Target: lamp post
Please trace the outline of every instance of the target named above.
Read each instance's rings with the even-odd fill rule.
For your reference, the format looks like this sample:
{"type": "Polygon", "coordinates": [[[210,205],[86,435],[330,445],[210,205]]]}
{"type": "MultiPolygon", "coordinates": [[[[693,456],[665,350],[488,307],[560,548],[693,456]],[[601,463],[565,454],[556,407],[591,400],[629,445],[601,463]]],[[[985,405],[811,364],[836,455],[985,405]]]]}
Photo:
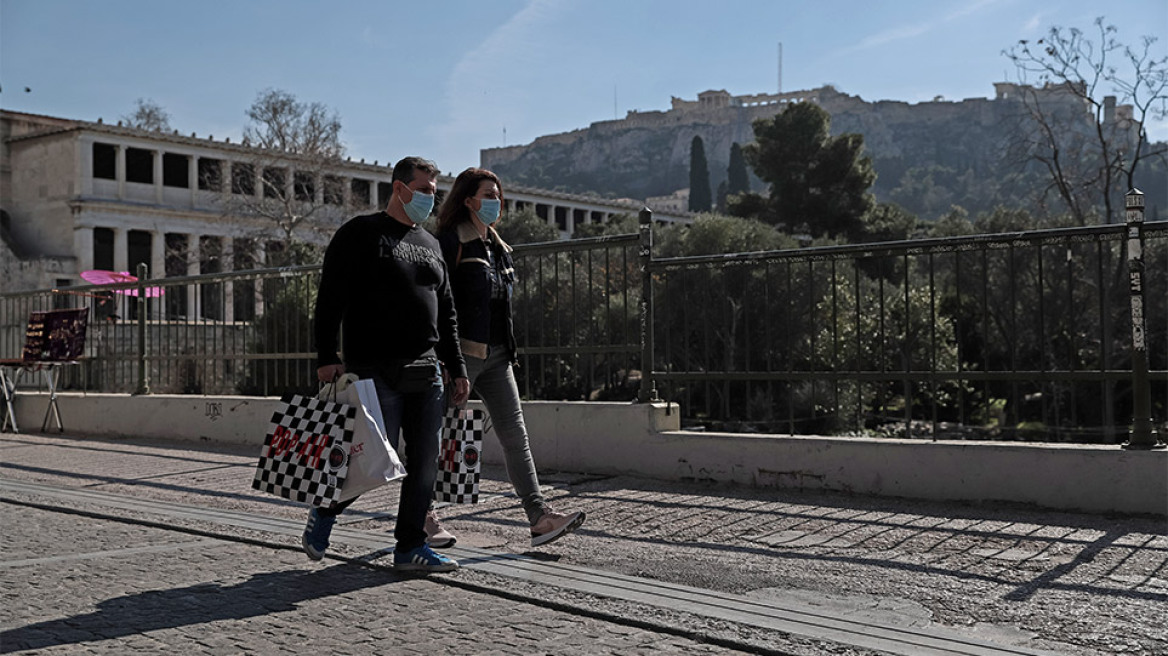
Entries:
{"type": "Polygon", "coordinates": [[[147,395],[151,393],[149,386],[148,371],[146,360],[146,340],[147,336],[146,323],[146,315],[148,306],[146,298],[147,294],[145,286],[145,281],[148,274],[148,269],[146,263],[139,263],[137,270],[137,332],[138,336],[137,345],[138,385],[133,395],[147,395]]]}
{"type": "Polygon", "coordinates": [[[1132,384],[1133,410],[1132,425],[1128,442],[1123,445],[1124,449],[1143,450],[1164,448],[1164,444],[1159,444],[1151,419],[1150,388],[1148,378],[1149,369],[1143,296],[1144,275],[1145,267],[1143,256],[1144,237],[1143,233],[1145,198],[1140,190],[1133,188],[1125,194],[1127,250],[1131,315],[1132,347],[1132,384]]]}
{"type": "Polygon", "coordinates": [[[642,403],[659,401],[652,376],[653,368],[653,319],[652,280],[650,268],[652,257],[652,211],[646,206],[639,213],[639,225],[640,243],[639,254],[642,283],[642,294],[640,309],[642,359],[641,366],[641,382],[637,400],[642,403]]]}

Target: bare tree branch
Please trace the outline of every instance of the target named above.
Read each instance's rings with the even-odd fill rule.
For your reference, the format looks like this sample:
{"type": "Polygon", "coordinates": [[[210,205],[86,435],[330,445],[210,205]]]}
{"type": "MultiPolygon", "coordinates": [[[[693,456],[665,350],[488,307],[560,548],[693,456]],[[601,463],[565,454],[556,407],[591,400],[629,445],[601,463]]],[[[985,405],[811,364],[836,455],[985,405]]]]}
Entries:
{"type": "Polygon", "coordinates": [[[122,116],[121,119],[127,127],[157,131],[170,131],[171,127],[169,122],[170,116],[161,106],[152,100],[140,98],[136,102],[136,110],[131,114],[122,116]]]}
{"type": "Polygon", "coordinates": [[[1164,117],[1168,86],[1168,57],[1153,57],[1151,49],[1157,39],[1144,36],[1136,48],[1120,43],[1115,37],[1117,30],[1099,18],[1095,20],[1094,41],[1077,28],[1052,27],[1046,36],[1033,43],[1023,40],[1003,54],[1014,63],[1023,87],[1021,99],[1034,126],[1033,138],[1021,139],[1015,149],[1045,167],[1053,187],[1076,219],[1085,222],[1090,209],[1100,207],[1107,223],[1116,221],[1115,202],[1119,195],[1134,185],[1134,177],[1142,158],[1165,156],[1165,146],[1147,144],[1146,120],[1164,117]],[[1057,100],[1061,93],[1080,102],[1080,112],[1067,109],[1074,106],[1057,100]]]}
{"type": "MultiPolygon", "coordinates": [[[[253,155],[243,166],[251,168],[235,172],[225,195],[225,213],[262,219],[275,230],[285,245],[302,245],[319,241],[310,237],[313,232],[324,235],[332,231],[344,217],[341,182],[335,172],[346,152],[340,137],[341,124],[338,116],[321,103],[304,103],[288,92],[269,89],[259,93],[246,114],[251,122],[245,127],[243,141],[253,155]]],[[[256,235],[270,240],[272,235],[256,235]]]]}

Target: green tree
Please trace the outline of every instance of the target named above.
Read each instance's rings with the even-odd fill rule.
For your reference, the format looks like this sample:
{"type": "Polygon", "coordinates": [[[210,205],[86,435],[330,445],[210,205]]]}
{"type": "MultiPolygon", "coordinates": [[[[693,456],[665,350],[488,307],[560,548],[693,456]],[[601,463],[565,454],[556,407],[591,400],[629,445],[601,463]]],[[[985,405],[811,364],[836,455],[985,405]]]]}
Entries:
{"type": "Polygon", "coordinates": [[[728,166],[727,190],[727,194],[731,195],[745,193],[749,191],[749,177],[745,157],[744,159],[742,148],[739,143],[734,142],[731,147],[728,166]]]}
{"type": "Polygon", "coordinates": [[[956,197],[957,173],[952,168],[934,164],[912,167],[902,175],[897,186],[889,194],[889,200],[905,208],[914,208],[922,216],[927,219],[938,217],[959,201],[956,197]]]}
{"type": "Polygon", "coordinates": [[[704,149],[704,144],[700,136],[695,135],[691,144],[689,211],[694,212],[708,212],[712,206],[712,198],[709,177],[708,165],[704,149]]]}
{"type": "MultiPolygon", "coordinates": [[[[656,325],[667,328],[670,365],[684,371],[763,371],[770,359],[786,356],[758,346],[760,332],[774,314],[774,298],[766,295],[768,279],[774,273],[757,266],[705,266],[675,271],[655,277],[660,283],[655,292],[656,325]]],[[[758,220],[701,213],[689,226],[671,226],[654,231],[654,254],[662,258],[701,255],[725,255],[763,250],[795,249],[795,240],[758,220]]],[[[744,407],[750,396],[743,394],[740,385],[722,381],[710,384],[693,382],[664,385],[665,398],[685,399],[696,407],[708,407],[709,417],[721,419],[744,414],[735,412],[744,407]]]]}
{"type": "Polygon", "coordinates": [[[719,183],[716,193],[715,212],[721,214],[726,214],[727,210],[728,188],[726,179],[719,183]]]}
{"type": "Polygon", "coordinates": [[[916,236],[920,228],[920,223],[915,215],[908,212],[898,205],[893,203],[878,203],[864,217],[862,240],[867,242],[905,240],[916,236]]]}
{"type": "MultiPolygon", "coordinates": [[[[770,192],[759,218],[792,231],[805,231],[815,236],[856,237],[862,232],[864,215],[873,207],[874,199],[868,191],[876,177],[870,157],[863,154],[863,136],[849,133],[830,137],[830,115],[814,103],[794,103],[772,118],[756,120],[753,125],[756,141],[742,148],[744,157],[759,177],[770,185],[770,192]]],[[[731,204],[740,208],[760,205],[749,193],[739,195],[739,202],[731,204]]]]}
{"type": "Polygon", "coordinates": [[[655,241],[659,243],[654,252],[657,256],[666,257],[739,253],[794,248],[798,245],[788,236],[776,231],[773,227],[761,221],[707,213],[695,217],[694,221],[683,229],[655,228],[655,241]]]}
{"type": "MultiPolygon", "coordinates": [[[[319,278],[316,274],[264,279],[262,291],[264,309],[250,324],[249,353],[259,356],[247,361],[246,375],[237,384],[239,392],[246,395],[279,396],[291,392],[302,392],[306,381],[311,380],[315,369],[315,357],[289,359],[283,356],[293,353],[313,353],[313,312],[319,287],[319,278]]],[[[199,393],[189,381],[185,393],[199,393]]]]}
{"type": "Polygon", "coordinates": [[[637,215],[626,213],[612,215],[605,223],[589,223],[577,225],[572,235],[572,239],[616,235],[622,235],[638,233],[639,229],[639,221],[637,215]]]}
{"type": "Polygon", "coordinates": [[[974,234],[974,226],[968,217],[968,213],[962,206],[954,206],[945,214],[929,225],[928,236],[934,238],[967,236],[974,234]]]}
{"type": "Polygon", "coordinates": [[[516,212],[508,212],[497,224],[496,229],[502,239],[512,245],[555,241],[559,236],[556,228],[540,217],[532,209],[524,209],[516,212]]]}

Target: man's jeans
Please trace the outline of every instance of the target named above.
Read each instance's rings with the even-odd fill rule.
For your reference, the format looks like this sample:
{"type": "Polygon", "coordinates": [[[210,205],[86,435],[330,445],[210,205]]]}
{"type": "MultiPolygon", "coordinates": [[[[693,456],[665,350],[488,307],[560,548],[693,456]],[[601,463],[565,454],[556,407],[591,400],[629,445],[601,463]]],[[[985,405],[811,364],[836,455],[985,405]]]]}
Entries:
{"type": "Polygon", "coordinates": [[[500,345],[492,345],[485,360],[467,356],[466,361],[469,379],[473,390],[482,400],[488,411],[490,419],[503,450],[507,472],[529,520],[533,525],[545,512],[545,501],[540,489],[535,465],[531,453],[517,386],[507,347],[500,345]]]}
{"type": "MultiPolygon", "coordinates": [[[[437,463],[440,446],[440,434],[445,405],[444,388],[439,375],[436,383],[428,391],[415,393],[400,393],[388,388],[382,377],[371,371],[359,369],[351,371],[361,378],[371,378],[375,384],[389,441],[396,450],[399,445],[399,433],[405,440],[405,460],[406,475],[401,481],[400,499],[394,534],[396,541],[395,552],[407,552],[423,544],[427,537],[424,528],[425,516],[431,505],[437,472],[437,463]]],[[[352,498],[328,510],[321,509],[321,514],[337,516],[357,498],[352,498]]]]}

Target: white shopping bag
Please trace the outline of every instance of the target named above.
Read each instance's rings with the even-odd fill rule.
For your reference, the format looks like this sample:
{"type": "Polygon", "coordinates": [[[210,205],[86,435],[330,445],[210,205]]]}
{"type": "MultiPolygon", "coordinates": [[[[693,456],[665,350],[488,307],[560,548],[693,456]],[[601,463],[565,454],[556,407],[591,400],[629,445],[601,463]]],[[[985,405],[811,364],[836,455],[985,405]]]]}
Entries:
{"type": "Polygon", "coordinates": [[[356,407],[354,435],[350,453],[347,476],[344,481],[339,501],[345,501],[406,475],[405,469],[397,453],[389,443],[374,383],[369,379],[359,379],[353,374],[346,374],[334,383],[329,383],[322,387],[317,398],[346,404],[356,407]]]}

